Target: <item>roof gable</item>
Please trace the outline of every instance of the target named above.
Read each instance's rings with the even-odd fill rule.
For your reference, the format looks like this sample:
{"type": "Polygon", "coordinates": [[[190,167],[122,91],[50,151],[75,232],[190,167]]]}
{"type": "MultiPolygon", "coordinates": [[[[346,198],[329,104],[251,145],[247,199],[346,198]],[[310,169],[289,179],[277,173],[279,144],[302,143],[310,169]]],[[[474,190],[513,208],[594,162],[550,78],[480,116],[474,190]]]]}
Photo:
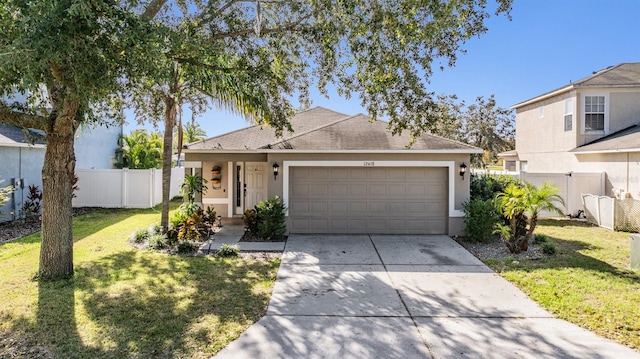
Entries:
{"type": "MultiPolygon", "coordinates": [[[[272,128],[255,125],[186,145],[188,149],[209,149],[232,150],[253,149],[262,148],[276,142],[281,141],[276,137],[275,132],[272,128]]],[[[299,134],[327,124],[346,117],[347,115],[321,107],[314,107],[314,108],[299,112],[290,121],[294,132],[283,130],[283,138],[290,138],[299,134]]]]}
{"type": "Polygon", "coordinates": [[[640,62],[636,63],[622,63],[615,66],[610,66],[604,69],[597,71],[586,77],[545,93],[519,103],[512,106],[512,108],[518,108],[574,89],[581,88],[614,87],[640,87],[640,62]]]}

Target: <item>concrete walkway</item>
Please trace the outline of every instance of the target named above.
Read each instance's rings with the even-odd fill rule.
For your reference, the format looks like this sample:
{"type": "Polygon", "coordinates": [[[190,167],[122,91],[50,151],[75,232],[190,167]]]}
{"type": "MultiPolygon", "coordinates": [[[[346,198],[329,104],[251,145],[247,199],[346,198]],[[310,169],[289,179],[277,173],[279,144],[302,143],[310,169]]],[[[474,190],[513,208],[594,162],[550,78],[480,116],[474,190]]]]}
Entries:
{"type": "Polygon", "coordinates": [[[614,358],[640,358],[639,353],[561,320],[556,319],[508,282],[493,272],[447,236],[335,235],[291,235],[288,240],[267,314],[220,353],[217,358],[614,358]]]}
{"type": "Polygon", "coordinates": [[[240,225],[225,225],[214,235],[212,239],[204,243],[199,249],[201,253],[210,253],[219,249],[223,244],[238,245],[241,251],[283,251],[286,242],[240,242],[240,240],[245,233],[244,226],[240,225]]]}

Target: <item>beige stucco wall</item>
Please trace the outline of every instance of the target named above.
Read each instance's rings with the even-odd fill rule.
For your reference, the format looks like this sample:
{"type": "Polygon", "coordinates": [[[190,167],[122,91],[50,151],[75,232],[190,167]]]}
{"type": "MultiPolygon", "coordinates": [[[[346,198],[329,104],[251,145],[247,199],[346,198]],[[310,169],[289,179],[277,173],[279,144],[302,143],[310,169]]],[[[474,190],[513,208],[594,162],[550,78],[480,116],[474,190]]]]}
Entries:
{"type": "Polygon", "coordinates": [[[568,151],[609,134],[613,133],[640,122],[640,91],[633,89],[601,88],[599,89],[583,89],[570,91],[544,100],[518,108],[516,112],[516,148],[520,161],[526,161],[528,165],[527,172],[554,173],[583,172],[606,172],[605,194],[611,195],[616,188],[628,189],[632,193],[640,191],[638,180],[638,153],[630,153],[629,166],[630,173],[627,177],[627,153],[620,153],[577,155],[568,151]],[[594,134],[583,133],[584,107],[583,102],[584,96],[603,95],[607,97],[608,125],[605,132],[594,134]],[[564,132],[564,100],[569,97],[573,98],[573,130],[564,132]],[[539,106],[544,106],[544,117],[539,117],[539,106]]]}
{"type": "Polygon", "coordinates": [[[562,152],[570,150],[576,147],[576,136],[578,124],[576,113],[577,109],[576,96],[575,92],[566,92],[566,93],[517,109],[516,114],[516,148],[520,160],[527,160],[526,156],[531,153],[547,153],[562,152]],[[573,98],[573,126],[572,131],[564,131],[565,100],[569,98],[573,98]],[[543,116],[539,117],[539,110],[541,106],[543,109],[543,116]]]}
{"type": "MultiPolygon", "coordinates": [[[[222,166],[222,188],[218,190],[208,190],[203,198],[221,199],[232,195],[233,188],[227,187],[228,179],[231,173],[228,167],[228,161],[261,162],[267,162],[269,171],[267,178],[268,197],[278,196],[283,198],[283,170],[285,161],[401,161],[454,161],[454,183],[455,189],[454,210],[462,211],[462,203],[469,198],[469,174],[465,175],[464,181],[458,174],[459,167],[463,162],[469,165],[470,154],[437,154],[401,153],[397,154],[381,153],[363,153],[347,154],[325,153],[292,153],[274,152],[265,154],[252,153],[244,154],[209,153],[186,153],[186,161],[201,161],[203,165],[203,172],[206,178],[211,177],[210,172],[214,163],[222,166]],[[280,166],[280,174],[275,180],[270,170],[276,161],[280,166]]],[[[449,234],[454,235],[462,234],[464,223],[460,217],[449,217],[449,234]]],[[[228,213],[228,205],[216,204],[213,206],[219,214],[228,213]]]]}

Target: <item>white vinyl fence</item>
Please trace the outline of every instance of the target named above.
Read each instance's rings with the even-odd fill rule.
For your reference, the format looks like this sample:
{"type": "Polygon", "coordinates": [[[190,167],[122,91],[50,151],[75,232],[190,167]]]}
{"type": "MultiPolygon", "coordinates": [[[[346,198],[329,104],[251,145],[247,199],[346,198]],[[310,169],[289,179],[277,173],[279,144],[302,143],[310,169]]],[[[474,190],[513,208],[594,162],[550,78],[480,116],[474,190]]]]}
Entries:
{"type": "MultiPolygon", "coordinates": [[[[576,172],[564,173],[548,173],[516,172],[490,171],[478,170],[473,173],[477,175],[506,175],[526,181],[538,186],[542,185],[545,182],[552,182],[559,190],[559,194],[563,199],[565,203],[564,207],[560,206],[563,210],[565,214],[577,215],[578,211],[583,210],[582,193],[604,194],[604,172],[594,173],[580,173],[576,172]]],[[[544,212],[540,216],[545,217],[549,216],[554,217],[558,215],[544,212]]]]}
{"type": "Polygon", "coordinates": [[[541,185],[545,182],[551,182],[559,189],[559,193],[565,202],[565,214],[577,215],[578,211],[583,209],[582,196],[583,193],[604,194],[604,173],[579,173],[575,172],[567,173],[539,173],[521,172],[520,178],[537,186],[541,185]]]}
{"type": "Polygon", "coordinates": [[[588,221],[597,225],[611,230],[633,232],[640,232],[640,200],[630,198],[620,199],[603,196],[598,196],[590,194],[582,194],[585,213],[588,221]]]}
{"type": "MultiPolygon", "coordinates": [[[[73,207],[135,208],[150,208],[162,202],[162,170],[153,169],[145,170],[121,169],[77,169],[76,173],[79,179],[77,185],[80,189],[75,192],[76,196],[73,200],[73,207]]],[[[180,187],[184,180],[184,167],[172,168],[170,197],[178,196],[180,187]]]]}

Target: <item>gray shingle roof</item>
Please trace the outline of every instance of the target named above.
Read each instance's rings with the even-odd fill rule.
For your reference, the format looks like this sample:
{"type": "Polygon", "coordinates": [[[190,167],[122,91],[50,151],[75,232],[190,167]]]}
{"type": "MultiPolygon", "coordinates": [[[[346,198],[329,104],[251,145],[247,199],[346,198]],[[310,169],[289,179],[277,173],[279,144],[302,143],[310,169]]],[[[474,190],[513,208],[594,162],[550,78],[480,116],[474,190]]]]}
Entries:
{"type": "Polygon", "coordinates": [[[5,123],[0,123],[0,145],[9,146],[15,145],[34,144],[45,144],[45,139],[43,134],[38,131],[29,129],[24,130],[23,128],[9,124],[5,123]]]}
{"type": "Polygon", "coordinates": [[[608,87],[640,87],[640,62],[635,63],[623,63],[597,71],[586,77],[532,98],[519,103],[512,106],[513,109],[545,98],[555,93],[561,92],[562,93],[577,88],[608,87]]]}
{"type": "Polygon", "coordinates": [[[617,152],[626,152],[631,151],[633,152],[640,151],[640,123],[637,124],[594,141],[576,148],[569,152],[579,153],[617,152]]]}
{"type": "MultiPolygon", "coordinates": [[[[228,133],[210,138],[187,145],[187,149],[219,149],[228,150],[257,149],[279,141],[273,129],[268,127],[263,127],[255,125],[228,133]]],[[[289,138],[296,135],[333,122],[340,119],[347,117],[347,115],[320,107],[316,107],[311,109],[297,113],[291,121],[294,132],[284,131],[283,138],[289,138]]]]}
{"type": "MultiPolygon", "coordinates": [[[[295,133],[285,133],[281,139],[276,138],[272,129],[255,126],[250,127],[188,145],[187,149],[198,150],[258,150],[263,149],[284,150],[321,151],[385,151],[406,150],[411,138],[406,134],[393,136],[385,121],[370,121],[369,117],[361,114],[353,116],[346,115],[320,107],[316,107],[297,114],[291,122],[295,133]]],[[[410,150],[421,151],[452,151],[468,153],[480,152],[479,148],[430,134],[425,134],[417,138],[410,150]]]]}

